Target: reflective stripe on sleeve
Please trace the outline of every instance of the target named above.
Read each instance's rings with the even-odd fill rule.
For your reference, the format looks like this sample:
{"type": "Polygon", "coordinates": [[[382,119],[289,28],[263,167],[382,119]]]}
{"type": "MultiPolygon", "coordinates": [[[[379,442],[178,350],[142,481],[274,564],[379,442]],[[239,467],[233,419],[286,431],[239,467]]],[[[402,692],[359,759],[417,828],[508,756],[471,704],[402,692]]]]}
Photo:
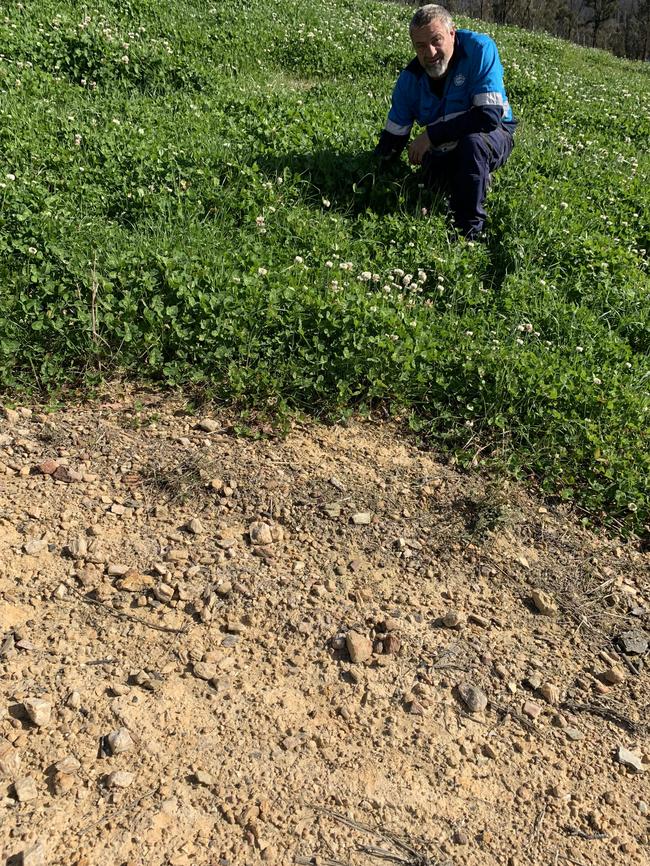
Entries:
{"type": "Polygon", "coordinates": [[[502,94],[498,92],[486,92],[474,95],[473,100],[473,105],[477,106],[498,105],[504,108],[504,100],[502,94]]]}
{"type": "Polygon", "coordinates": [[[387,118],[384,129],[388,132],[394,135],[405,135],[409,133],[411,129],[412,124],[404,126],[399,125],[387,118]]]}

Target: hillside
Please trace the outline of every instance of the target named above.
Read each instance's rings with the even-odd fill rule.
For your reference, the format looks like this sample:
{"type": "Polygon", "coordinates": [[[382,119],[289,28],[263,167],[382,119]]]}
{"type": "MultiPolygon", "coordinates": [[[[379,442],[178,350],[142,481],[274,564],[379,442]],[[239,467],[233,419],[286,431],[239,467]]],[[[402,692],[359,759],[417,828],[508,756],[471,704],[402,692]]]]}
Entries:
{"type": "Polygon", "coordinates": [[[9,395],[23,388],[56,395],[66,382],[89,384],[118,375],[203,388],[206,396],[281,417],[297,410],[332,419],[376,410],[409,418],[412,427],[466,464],[494,463],[541,485],[617,531],[644,532],[650,509],[648,267],[650,94],[648,66],[511,28],[492,29],[501,50],[510,100],[520,121],[515,154],[492,184],[487,243],[470,246],[449,237],[442,202],[422,192],[408,167],[380,178],[369,155],[384,120],[394,76],[410,56],[405,27],[409,9],[365,2],[276,0],[246,4],[139,0],[85,3],[9,2],[0,36],[0,146],[4,174],[0,189],[0,381],[9,395]]]}

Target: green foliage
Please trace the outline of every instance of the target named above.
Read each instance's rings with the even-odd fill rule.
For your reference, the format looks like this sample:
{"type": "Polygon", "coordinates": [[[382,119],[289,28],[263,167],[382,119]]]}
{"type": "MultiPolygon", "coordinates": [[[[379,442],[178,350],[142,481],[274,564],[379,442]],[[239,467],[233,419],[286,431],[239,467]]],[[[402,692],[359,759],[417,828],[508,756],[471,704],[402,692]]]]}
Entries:
{"type": "Polygon", "coordinates": [[[200,381],[212,394],[250,408],[306,411],[333,417],[379,404],[410,416],[412,424],[468,465],[488,459],[505,460],[520,475],[535,475],[546,489],[625,529],[641,529],[650,518],[649,382],[650,316],[648,303],[650,90],[647,67],[515,29],[489,27],[501,49],[511,102],[520,121],[514,156],[495,176],[489,199],[490,226],[485,246],[454,241],[448,233],[442,200],[421,189],[407,165],[380,176],[369,153],[384,121],[394,77],[410,57],[406,26],[410,9],[369,2],[269,0],[162,3],[158,0],[96,0],[92,3],[25,0],[4,4],[0,51],[0,381],[4,388],[55,387],[116,372],[182,385],[200,381]]]}

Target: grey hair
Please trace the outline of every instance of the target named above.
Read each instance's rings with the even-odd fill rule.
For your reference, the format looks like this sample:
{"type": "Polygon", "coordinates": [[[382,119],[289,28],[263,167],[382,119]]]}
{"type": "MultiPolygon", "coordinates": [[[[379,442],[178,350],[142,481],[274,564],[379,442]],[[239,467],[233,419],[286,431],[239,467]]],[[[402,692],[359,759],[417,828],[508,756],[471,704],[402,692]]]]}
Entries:
{"type": "Polygon", "coordinates": [[[440,23],[450,31],[455,26],[451,15],[445,7],[433,4],[428,4],[420,7],[415,13],[410,23],[410,29],[418,28],[428,25],[434,21],[440,23]]]}

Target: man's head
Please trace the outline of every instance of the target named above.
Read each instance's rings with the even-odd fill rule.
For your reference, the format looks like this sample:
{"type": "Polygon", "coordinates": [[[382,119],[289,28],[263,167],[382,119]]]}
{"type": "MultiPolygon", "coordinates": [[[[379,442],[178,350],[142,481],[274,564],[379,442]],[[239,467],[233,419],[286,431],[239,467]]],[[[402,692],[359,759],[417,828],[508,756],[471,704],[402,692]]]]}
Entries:
{"type": "Polygon", "coordinates": [[[444,7],[430,4],[421,7],[417,10],[410,23],[410,36],[419,61],[422,66],[430,77],[436,79],[442,78],[446,74],[454,49],[455,29],[451,15],[444,7]]]}

